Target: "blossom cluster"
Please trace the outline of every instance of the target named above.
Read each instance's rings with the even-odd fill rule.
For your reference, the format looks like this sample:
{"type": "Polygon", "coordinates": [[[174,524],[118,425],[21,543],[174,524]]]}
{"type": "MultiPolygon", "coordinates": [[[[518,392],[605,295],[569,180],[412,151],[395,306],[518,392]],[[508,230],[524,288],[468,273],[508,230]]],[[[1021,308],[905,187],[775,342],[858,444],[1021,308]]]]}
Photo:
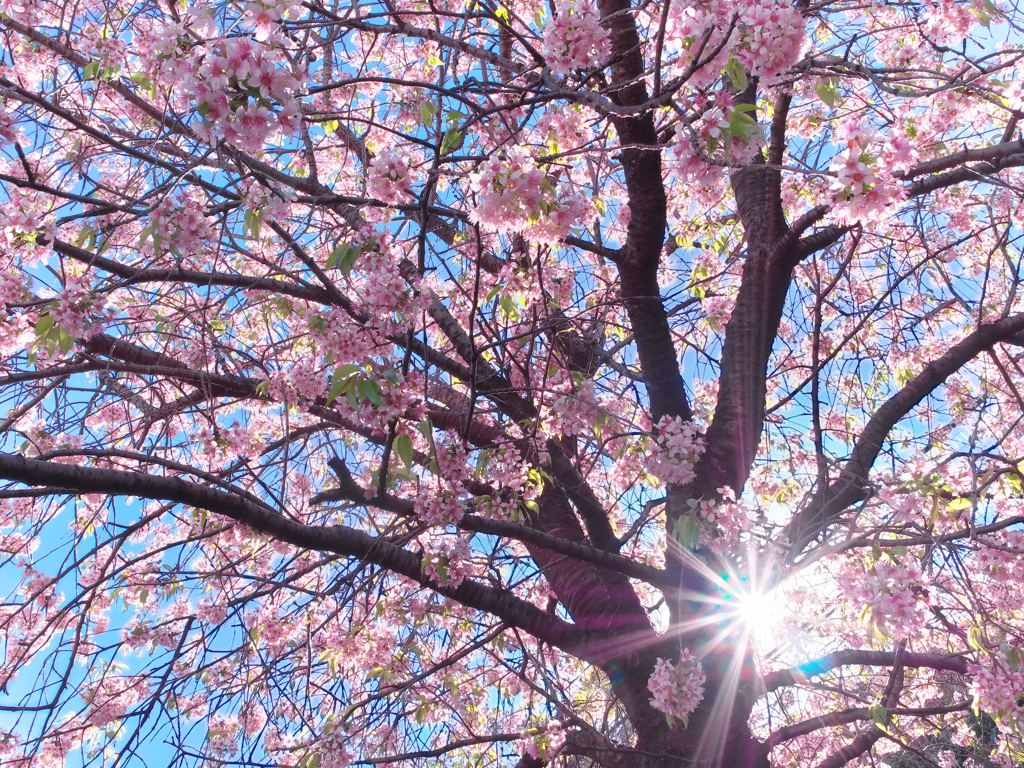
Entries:
{"type": "Polygon", "coordinates": [[[15,143],[21,140],[20,130],[16,127],[14,115],[0,104],[0,138],[5,143],[15,143]]]}
{"type": "Polygon", "coordinates": [[[598,10],[590,0],[570,0],[559,5],[553,19],[545,26],[542,52],[552,72],[558,75],[567,75],[574,71],[594,67],[602,63],[608,56],[608,32],[601,27],[598,10]]]}
{"type": "Polygon", "coordinates": [[[182,195],[172,199],[168,198],[160,203],[154,212],[152,224],[144,232],[150,237],[154,252],[158,254],[163,251],[171,250],[180,255],[193,255],[203,250],[212,238],[213,231],[203,210],[201,202],[191,195],[182,195]]]}
{"type": "Polygon", "coordinates": [[[550,761],[553,755],[563,744],[565,740],[565,733],[560,722],[556,721],[550,721],[544,727],[527,730],[526,736],[523,740],[523,751],[535,760],[540,761],[550,761]]]}
{"type": "Polygon", "coordinates": [[[207,749],[210,755],[221,758],[233,756],[238,748],[238,740],[239,727],[238,718],[233,715],[224,715],[214,714],[209,719],[207,726],[207,749]]]}
{"type": "Polygon", "coordinates": [[[376,154],[369,164],[367,175],[367,185],[370,196],[390,204],[396,204],[408,201],[408,194],[411,181],[410,174],[410,166],[405,157],[391,150],[382,150],[376,154]]]}
{"type": "Polygon", "coordinates": [[[806,44],[806,25],[799,10],[791,5],[762,0],[744,7],[740,13],[739,24],[740,33],[735,52],[736,57],[755,77],[768,78],[777,75],[798,62],[806,44]]]}
{"type": "Polygon", "coordinates": [[[420,486],[420,492],[415,503],[415,509],[420,520],[430,526],[451,525],[460,522],[466,510],[465,497],[466,493],[465,482],[469,476],[467,457],[468,447],[463,441],[438,439],[434,443],[434,460],[438,471],[427,478],[420,486]]]}
{"type": "Polygon", "coordinates": [[[551,388],[559,394],[552,400],[549,412],[545,415],[543,430],[545,434],[555,437],[565,435],[571,435],[589,432],[598,421],[600,413],[596,400],[594,381],[590,380],[582,381],[578,387],[573,385],[572,377],[564,376],[560,382],[550,384],[551,388]]]}
{"type": "Polygon", "coordinates": [[[653,450],[647,457],[647,471],[666,484],[686,484],[694,478],[693,467],[704,451],[704,443],[693,423],[683,420],[680,416],[673,417],[665,415],[657,424],[658,436],[653,450]]]}
{"type": "Polygon", "coordinates": [[[1020,663],[1020,651],[1016,651],[1011,655],[1016,657],[1016,664],[1005,658],[1000,658],[1003,654],[982,657],[983,664],[970,665],[969,672],[972,678],[970,692],[973,696],[975,708],[989,714],[1004,728],[1016,725],[1024,725],[1024,707],[1019,703],[1024,695],[1024,671],[1020,663]]]}
{"type": "Polygon", "coordinates": [[[290,135],[297,129],[299,121],[298,104],[294,94],[300,83],[291,73],[275,64],[259,42],[248,38],[235,38],[218,45],[209,45],[204,62],[195,74],[195,100],[205,124],[201,132],[212,141],[221,136],[229,143],[253,150],[261,148],[273,134],[290,135]]]}
{"type": "Polygon", "coordinates": [[[28,294],[23,273],[15,269],[4,271],[0,271],[0,315],[7,315],[6,305],[17,303],[24,301],[28,294]]]}
{"type": "Polygon", "coordinates": [[[881,153],[876,145],[879,139],[876,132],[858,125],[844,123],[837,129],[834,141],[846,141],[846,149],[835,156],[830,166],[830,171],[835,174],[832,186],[839,198],[833,209],[833,214],[839,223],[852,224],[858,221],[876,221],[885,217],[888,208],[899,201],[903,194],[903,187],[891,174],[901,166],[907,168],[913,157],[907,144],[897,139],[881,153]],[[880,163],[878,159],[886,159],[886,163],[880,163]]]}
{"type": "Polygon", "coordinates": [[[807,44],[806,24],[798,10],[789,4],[763,0],[708,0],[700,3],[680,3],[672,6],[666,26],[664,44],[669,73],[681,73],[693,64],[699,52],[701,59],[707,59],[716,49],[720,49],[707,65],[691,75],[690,83],[697,88],[707,87],[719,76],[732,56],[753,75],[764,78],[773,78],[798,62],[807,44]],[[737,32],[724,46],[723,39],[727,26],[721,21],[738,14],[737,32]],[[700,48],[707,34],[707,44],[700,48]]]}
{"type": "Polygon", "coordinates": [[[458,589],[465,577],[470,553],[469,538],[457,535],[431,534],[424,543],[424,552],[422,564],[423,573],[435,584],[452,589],[458,589]]]}
{"type": "Polygon", "coordinates": [[[251,30],[257,40],[262,42],[267,40],[275,34],[284,18],[298,19],[301,14],[301,5],[288,0],[261,0],[257,2],[246,2],[245,7],[245,12],[241,22],[243,28],[251,30]]]}
{"type": "Polygon", "coordinates": [[[725,487],[717,489],[723,500],[717,503],[710,503],[701,499],[699,515],[717,530],[713,536],[707,529],[702,529],[700,534],[702,546],[706,546],[718,553],[728,552],[735,555],[741,554],[743,550],[741,539],[744,533],[751,529],[753,522],[753,511],[744,501],[736,499],[732,488],[725,487]]]}
{"type": "Polygon", "coordinates": [[[84,336],[92,324],[92,315],[96,301],[96,296],[89,281],[83,276],[67,276],[63,289],[57,295],[55,305],[51,310],[55,325],[60,328],[73,338],[80,338],[84,336]]]}
{"type": "Polygon", "coordinates": [[[94,726],[100,727],[121,719],[133,705],[148,698],[150,691],[150,682],[147,676],[135,676],[109,675],[87,690],[87,698],[89,705],[88,723],[94,726]]]}
{"type": "MultiPolygon", "coordinates": [[[[31,253],[42,251],[39,237],[41,233],[48,241],[56,237],[56,229],[53,217],[49,213],[49,200],[29,190],[20,190],[12,185],[6,190],[8,198],[0,213],[0,244],[13,249],[25,249],[31,253]]],[[[29,266],[35,261],[22,256],[21,262],[23,266],[29,266]]]]}
{"type": "Polygon", "coordinates": [[[705,676],[701,664],[695,660],[688,648],[683,648],[678,665],[661,658],[656,661],[655,670],[648,680],[648,688],[652,694],[651,705],[673,718],[681,720],[686,724],[689,716],[697,707],[703,699],[705,676]]]}
{"type": "Polygon", "coordinates": [[[722,91],[709,100],[701,96],[692,102],[701,115],[700,119],[692,123],[680,122],[676,129],[677,138],[672,147],[669,166],[680,180],[694,182],[699,196],[701,187],[715,188],[715,183],[721,178],[726,163],[742,163],[750,161],[757,153],[764,140],[763,132],[750,112],[738,107],[732,94],[722,91]]]}
{"type": "Polygon", "coordinates": [[[897,641],[917,637],[925,623],[927,615],[927,594],[921,586],[924,578],[919,566],[912,562],[905,564],[880,558],[866,564],[857,562],[850,564],[843,569],[839,581],[846,596],[851,602],[869,612],[879,631],[886,632],[897,641]]]}
{"type": "Polygon", "coordinates": [[[529,149],[522,146],[514,146],[503,156],[493,156],[483,163],[470,177],[472,190],[477,194],[479,202],[471,214],[471,219],[488,231],[525,233],[535,242],[557,243],[587,212],[587,205],[565,188],[556,188],[537,165],[529,149]]]}
{"type": "Polygon", "coordinates": [[[975,556],[976,567],[991,580],[987,585],[986,594],[995,609],[1008,614],[1016,613],[1024,604],[1024,595],[1019,587],[1024,578],[1024,531],[1002,530],[978,540],[980,545],[975,556]]]}

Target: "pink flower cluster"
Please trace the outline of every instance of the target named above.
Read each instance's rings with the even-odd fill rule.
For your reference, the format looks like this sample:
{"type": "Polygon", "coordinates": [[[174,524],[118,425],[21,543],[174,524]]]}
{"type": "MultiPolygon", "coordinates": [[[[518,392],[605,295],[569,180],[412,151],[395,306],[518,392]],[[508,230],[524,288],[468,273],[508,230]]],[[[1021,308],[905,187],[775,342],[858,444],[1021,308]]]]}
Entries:
{"type": "Polygon", "coordinates": [[[256,39],[262,42],[273,36],[277,31],[283,18],[298,19],[301,14],[300,5],[286,0],[279,2],[275,0],[262,0],[258,2],[249,2],[245,4],[245,13],[241,22],[242,27],[253,31],[256,39]]]}
{"type": "Polygon", "coordinates": [[[215,714],[210,716],[207,727],[207,750],[210,755],[217,758],[231,757],[238,749],[237,739],[239,731],[238,717],[231,715],[221,715],[215,714]]]}
{"type": "Polygon", "coordinates": [[[424,551],[422,565],[423,572],[431,581],[440,586],[457,589],[464,580],[470,555],[469,538],[457,535],[439,534],[430,534],[424,543],[424,551]]]}
{"type": "Polygon", "coordinates": [[[585,434],[591,431],[596,423],[600,413],[596,399],[594,382],[590,380],[584,381],[576,388],[570,376],[566,375],[563,381],[551,387],[557,392],[562,392],[551,402],[549,411],[545,416],[542,428],[545,434],[555,437],[566,435],[585,434]]]}
{"type": "Polygon", "coordinates": [[[1019,663],[1014,665],[1005,659],[997,656],[981,657],[988,665],[970,665],[969,673],[972,677],[970,692],[974,697],[974,707],[990,715],[1005,728],[1019,727],[1024,724],[1024,708],[1018,702],[1024,695],[1024,672],[1019,663]]]}
{"type": "Polygon", "coordinates": [[[91,324],[90,320],[93,310],[93,306],[96,298],[91,285],[84,276],[69,276],[66,280],[63,290],[59,292],[56,298],[56,306],[51,311],[56,325],[66,332],[73,338],[81,338],[91,324]]]}
{"type": "MultiPolygon", "coordinates": [[[[836,136],[839,140],[845,134],[847,149],[834,157],[829,169],[836,175],[832,185],[840,198],[832,210],[837,223],[851,224],[861,221],[880,221],[888,214],[887,210],[902,198],[903,190],[902,185],[892,177],[893,168],[878,163],[878,156],[872,154],[873,144],[877,137],[874,132],[857,126],[846,125],[837,130],[836,136]]],[[[901,164],[908,164],[912,156],[908,147],[898,141],[885,149],[889,159],[901,161],[901,164]]]]}
{"type": "Polygon", "coordinates": [[[725,487],[717,489],[723,500],[716,504],[701,500],[699,515],[718,528],[717,535],[712,535],[705,530],[701,530],[701,544],[719,553],[728,552],[739,555],[743,550],[741,536],[752,527],[753,522],[751,509],[742,501],[737,501],[732,488],[725,487]]]}
{"type": "Polygon", "coordinates": [[[608,32],[601,27],[598,9],[588,0],[569,0],[560,4],[552,20],[545,26],[542,52],[552,72],[558,75],[567,75],[579,69],[588,69],[599,65],[609,56],[608,32]]]}
{"type": "Polygon", "coordinates": [[[128,676],[112,675],[105,678],[87,690],[86,695],[89,705],[88,723],[94,726],[101,727],[124,717],[130,707],[148,697],[150,693],[150,679],[145,676],[128,676]]]}
{"type": "Polygon", "coordinates": [[[4,107],[0,105],[0,138],[6,143],[15,143],[19,141],[21,137],[20,132],[16,126],[14,116],[4,107]]]}
{"type": "Polygon", "coordinates": [[[437,467],[437,472],[426,479],[420,486],[420,493],[415,503],[415,509],[420,520],[430,526],[436,526],[457,524],[466,512],[465,483],[469,476],[467,457],[467,445],[461,441],[437,439],[435,443],[434,457],[437,467]]]}
{"type": "Polygon", "coordinates": [[[764,78],[773,77],[799,61],[807,41],[806,25],[799,10],[790,4],[775,3],[770,0],[764,0],[747,6],[741,11],[739,21],[740,35],[735,50],[736,57],[753,75],[764,78]]]}
{"type": "Polygon", "coordinates": [[[0,272],[0,315],[6,315],[6,305],[24,301],[27,297],[28,293],[24,275],[19,271],[15,269],[10,269],[12,270],[0,272]]]}
{"type": "Polygon", "coordinates": [[[404,202],[409,202],[410,172],[410,166],[404,157],[390,150],[382,150],[370,162],[367,175],[367,185],[370,196],[390,204],[398,204],[404,202]]]}
{"type": "MultiPolygon", "coordinates": [[[[12,248],[42,249],[38,246],[38,236],[41,232],[49,240],[55,239],[56,233],[53,217],[49,215],[50,201],[27,190],[23,191],[12,186],[7,189],[8,199],[0,213],[0,229],[4,233],[1,242],[12,248]]],[[[22,266],[29,265],[22,259],[22,266]]]]}
{"type": "Polygon", "coordinates": [[[561,748],[565,740],[565,733],[560,722],[556,721],[549,721],[545,727],[530,729],[523,741],[523,751],[537,761],[551,761],[552,756],[561,748]]]}
{"type": "Polygon", "coordinates": [[[212,230],[200,202],[192,196],[183,195],[174,199],[166,199],[160,203],[154,213],[154,219],[150,230],[154,253],[172,249],[179,255],[193,255],[205,249],[213,236],[212,230]]]}
{"type": "MultiPolygon", "coordinates": [[[[675,65],[675,71],[684,70],[691,65],[699,48],[699,43],[710,26],[713,30],[701,57],[707,57],[722,41],[724,30],[720,20],[730,18],[733,13],[730,3],[725,0],[710,0],[702,3],[674,3],[671,8],[666,28],[665,43],[666,58],[675,65]]],[[[706,66],[694,73],[691,82],[694,87],[699,88],[709,85],[720,77],[728,56],[728,51],[724,50],[706,66]]]]}
{"type": "Polygon", "coordinates": [[[657,425],[658,435],[654,449],[647,457],[647,471],[666,484],[685,484],[694,478],[693,466],[705,450],[703,439],[698,436],[696,428],[692,422],[683,421],[681,417],[663,416],[657,425]]]}
{"type": "Polygon", "coordinates": [[[682,720],[685,726],[691,713],[696,710],[703,698],[705,677],[701,664],[695,660],[688,648],[683,648],[678,665],[674,665],[671,661],[659,658],[656,663],[655,670],[649,679],[648,688],[654,697],[650,701],[652,706],[673,718],[682,720]]]}
{"type": "Polygon", "coordinates": [[[905,564],[879,559],[865,564],[856,562],[844,567],[839,580],[846,597],[856,605],[870,610],[880,630],[887,631],[890,636],[897,640],[917,637],[926,622],[927,594],[921,586],[924,577],[919,567],[914,563],[905,564]]]}
{"type": "Polygon", "coordinates": [[[514,146],[503,156],[493,156],[483,163],[470,177],[472,190],[478,195],[479,203],[471,214],[471,220],[490,231],[526,233],[532,241],[555,243],[567,234],[586,211],[586,205],[568,190],[563,188],[556,189],[537,165],[529,149],[522,146],[514,146]]]}
{"type": "Polygon", "coordinates": [[[300,84],[298,79],[272,61],[260,43],[247,37],[227,40],[222,46],[208,46],[204,62],[195,74],[195,101],[204,120],[203,127],[199,132],[212,141],[221,136],[229,143],[249,149],[260,149],[271,135],[290,136],[298,127],[298,105],[294,93],[300,84]]]}
{"type": "Polygon", "coordinates": [[[721,91],[710,101],[701,96],[693,101],[695,111],[701,114],[700,119],[692,123],[682,122],[676,128],[677,139],[672,146],[669,166],[681,181],[694,183],[692,192],[700,198],[703,188],[717,189],[716,184],[723,174],[724,166],[711,161],[726,163],[740,163],[750,161],[763,143],[763,133],[747,112],[747,119],[737,114],[734,95],[721,91]]]}

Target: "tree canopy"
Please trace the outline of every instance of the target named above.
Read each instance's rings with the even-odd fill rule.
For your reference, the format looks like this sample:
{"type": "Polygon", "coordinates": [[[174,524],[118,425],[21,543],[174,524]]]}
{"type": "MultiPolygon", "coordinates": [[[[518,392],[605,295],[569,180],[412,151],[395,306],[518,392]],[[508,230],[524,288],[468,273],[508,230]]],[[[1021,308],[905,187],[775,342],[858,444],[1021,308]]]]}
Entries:
{"type": "Polygon", "coordinates": [[[0,762],[14,766],[428,766],[782,767],[1020,765],[1024,748],[1024,302],[1022,283],[1024,49],[1019,8],[1001,0],[547,0],[254,0],[243,2],[0,0],[0,574],[0,762]]]}

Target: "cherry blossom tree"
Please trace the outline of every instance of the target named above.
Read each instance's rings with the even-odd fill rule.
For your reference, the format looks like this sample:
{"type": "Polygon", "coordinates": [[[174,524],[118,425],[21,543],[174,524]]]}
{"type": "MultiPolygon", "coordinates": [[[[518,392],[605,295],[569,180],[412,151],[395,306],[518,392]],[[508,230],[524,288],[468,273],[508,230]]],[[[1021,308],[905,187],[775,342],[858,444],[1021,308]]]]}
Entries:
{"type": "Polygon", "coordinates": [[[0,611],[0,762],[21,768],[70,765],[423,766],[1012,766],[1024,756],[1024,303],[1022,294],[1024,58],[1020,10],[1004,0],[857,3],[850,0],[584,0],[135,2],[0,1],[0,398],[0,535],[5,598],[0,611]]]}

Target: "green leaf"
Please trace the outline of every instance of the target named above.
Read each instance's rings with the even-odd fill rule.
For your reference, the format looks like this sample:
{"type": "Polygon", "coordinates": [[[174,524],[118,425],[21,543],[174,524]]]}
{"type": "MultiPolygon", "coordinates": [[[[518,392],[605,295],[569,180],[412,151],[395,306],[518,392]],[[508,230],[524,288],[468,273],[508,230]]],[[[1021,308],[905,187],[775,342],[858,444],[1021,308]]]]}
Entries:
{"type": "Polygon", "coordinates": [[[952,511],[957,511],[973,507],[973,502],[969,499],[960,497],[951,501],[947,505],[948,509],[952,511]]]}
{"type": "Polygon", "coordinates": [[[1012,669],[1017,670],[1021,665],[1021,655],[1018,649],[1014,648],[1010,648],[1007,653],[1007,659],[1012,669]]]}
{"type": "Polygon", "coordinates": [[[376,382],[371,380],[361,380],[358,385],[358,393],[375,405],[381,405],[380,393],[380,389],[376,382]]]}
{"type": "Polygon", "coordinates": [[[425,102],[422,106],[420,112],[421,123],[426,126],[429,126],[437,112],[437,106],[431,102],[425,102]]]}
{"type": "Polygon", "coordinates": [[[731,80],[733,88],[741,93],[746,90],[748,84],[746,70],[740,61],[734,57],[730,57],[725,70],[731,80]]]}
{"type": "Polygon", "coordinates": [[[338,378],[333,378],[331,386],[326,399],[326,404],[328,406],[345,392],[347,381],[346,379],[338,378]]]}
{"type": "Polygon", "coordinates": [[[348,245],[341,245],[332,250],[327,259],[325,264],[325,268],[328,269],[336,268],[341,256],[348,245]]]}
{"type": "Polygon", "coordinates": [[[141,248],[145,241],[154,233],[156,226],[156,222],[144,228],[140,234],[139,241],[139,247],[141,248]]]}
{"type": "Polygon", "coordinates": [[[869,708],[869,715],[875,724],[884,730],[888,723],[888,713],[886,707],[879,704],[869,708]]]}
{"type": "Polygon", "coordinates": [[[83,75],[85,80],[92,80],[97,79],[100,69],[100,62],[91,62],[85,66],[83,70],[83,75]]]}
{"type": "Polygon", "coordinates": [[[503,295],[500,299],[499,304],[503,313],[513,322],[518,321],[520,315],[519,310],[512,296],[508,295],[503,295]]]}
{"type": "Polygon", "coordinates": [[[874,627],[874,630],[876,637],[883,646],[890,636],[884,624],[880,618],[876,616],[877,620],[874,627]]]}
{"type": "Polygon", "coordinates": [[[391,474],[398,479],[408,482],[415,482],[419,479],[415,474],[404,468],[396,467],[391,470],[391,474]]]}
{"type": "Polygon", "coordinates": [[[74,338],[69,335],[65,330],[61,329],[58,336],[60,351],[66,355],[71,349],[74,343],[74,338]]]}
{"type": "Polygon", "coordinates": [[[258,240],[262,223],[262,208],[261,210],[252,212],[250,223],[250,230],[253,238],[258,240]]]}
{"type": "Polygon", "coordinates": [[[345,275],[349,275],[354,267],[356,260],[361,254],[361,249],[355,246],[350,245],[344,253],[340,256],[338,263],[338,267],[345,275]]]}
{"type": "Polygon", "coordinates": [[[504,283],[499,283],[492,287],[487,294],[484,301],[485,304],[489,303],[504,287],[504,283]]]}
{"type": "Polygon", "coordinates": [[[445,117],[445,122],[452,124],[456,123],[459,120],[466,118],[464,114],[456,110],[448,113],[445,117]]]}
{"type": "Polygon", "coordinates": [[[756,120],[751,116],[739,110],[733,110],[729,115],[728,119],[730,130],[734,136],[741,137],[747,136],[753,126],[756,125],[756,120]]]}
{"type": "Polygon", "coordinates": [[[37,337],[45,336],[53,326],[55,322],[54,316],[50,314],[44,314],[39,317],[36,324],[36,333],[37,337]]]}
{"type": "Polygon", "coordinates": [[[335,120],[329,120],[321,124],[324,130],[326,135],[333,135],[337,130],[339,126],[339,121],[335,120]]]}
{"type": "Polygon", "coordinates": [[[152,83],[146,75],[142,73],[135,73],[130,76],[130,80],[140,85],[147,90],[152,90],[152,83]]]}
{"type": "Polygon", "coordinates": [[[834,107],[838,100],[839,96],[838,90],[830,79],[827,81],[820,82],[815,86],[815,90],[820,99],[830,108],[834,107]]]}
{"type": "Polygon", "coordinates": [[[406,467],[411,468],[413,464],[414,450],[411,438],[405,434],[400,434],[395,437],[393,444],[393,448],[395,452],[402,460],[406,467]]]}
{"type": "Polygon", "coordinates": [[[432,442],[432,425],[428,417],[417,423],[417,428],[426,439],[432,442]]]}

